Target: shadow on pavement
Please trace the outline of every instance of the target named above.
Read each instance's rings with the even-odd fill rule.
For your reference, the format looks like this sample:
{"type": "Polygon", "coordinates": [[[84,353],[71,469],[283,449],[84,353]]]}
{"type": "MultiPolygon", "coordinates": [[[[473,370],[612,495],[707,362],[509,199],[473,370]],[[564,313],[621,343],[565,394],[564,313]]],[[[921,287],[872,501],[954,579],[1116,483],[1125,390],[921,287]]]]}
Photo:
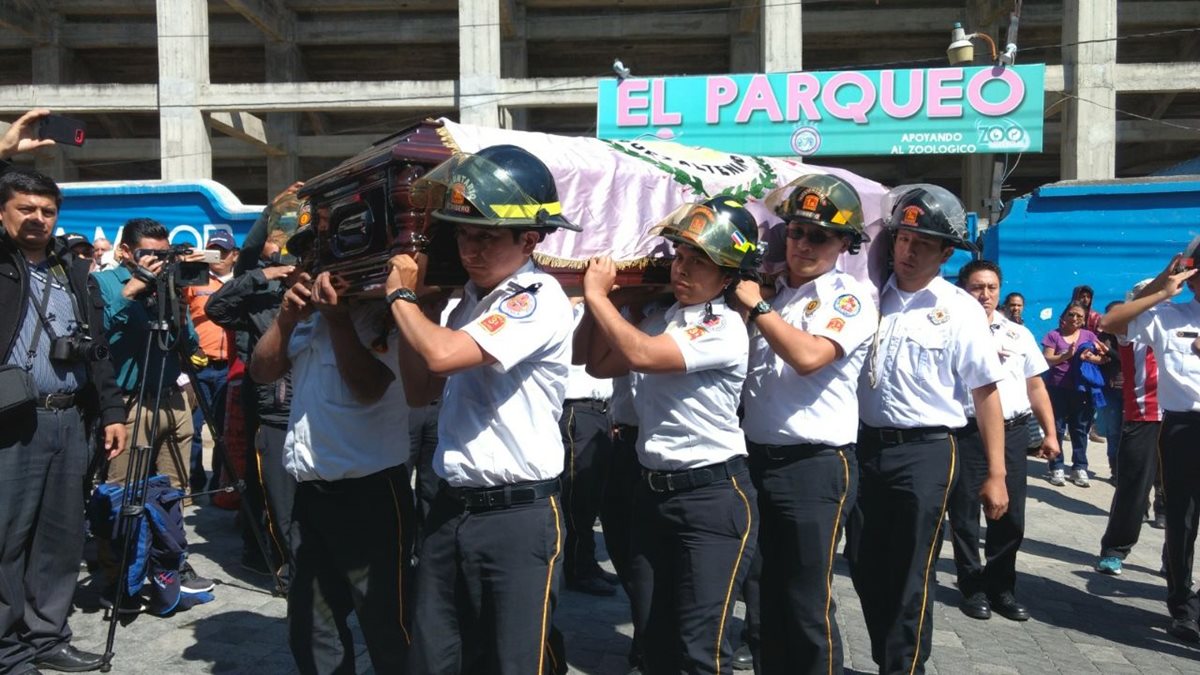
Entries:
{"type": "Polygon", "coordinates": [[[1053,488],[1039,478],[1035,478],[1037,483],[1032,482],[1028,484],[1027,499],[1040,501],[1062,511],[1083,515],[1091,515],[1108,516],[1108,510],[1069,496],[1071,490],[1081,490],[1086,489],[1069,484],[1060,488],[1053,488]]]}
{"type": "MultiPolygon", "coordinates": [[[[1164,606],[1161,612],[1151,611],[1121,602],[1121,597],[1140,597],[1128,593],[1107,597],[1100,593],[1121,584],[1131,583],[1126,580],[1112,580],[1112,586],[1100,578],[1089,581],[1087,590],[1077,588],[1043,577],[1035,578],[1022,574],[1017,587],[1031,589],[1024,596],[1033,619],[1058,628],[1075,631],[1105,641],[1158,652],[1166,655],[1191,659],[1200,658],[1200,649],[1180,643],[1166,633],[1169,620],[1164,606]]],[[[1131,582],[1137,585],[1138,593],[1148,592],[1149,583],[1131,582]]]]}

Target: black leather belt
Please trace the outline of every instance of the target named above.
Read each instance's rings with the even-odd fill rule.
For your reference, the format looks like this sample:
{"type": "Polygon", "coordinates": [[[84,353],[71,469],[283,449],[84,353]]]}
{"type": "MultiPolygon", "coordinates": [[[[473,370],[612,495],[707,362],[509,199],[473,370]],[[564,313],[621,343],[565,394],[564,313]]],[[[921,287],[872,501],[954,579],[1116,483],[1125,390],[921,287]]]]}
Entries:
{"type": "Polygon", "coordinates": [[[950,437],[950,428],[942,426],[909,428],[905,429],[895,428],[882,428],[872,427],[864,424],[860,432],[868,438],[879,441],[882,445],[898,445],[913,442],[918,442],[944,439],[950,437]]]}
{"type": "Polygon", "coordinates": [[[1007,428],[1015,427],[1027,424],[1032,415],[1033,414],[1027,412],[1015,416],[1015,417],[1005,420],[1004,425],[1007,428]]]}
{"type": "Polygon", "coordinates": [[[485,511],[532,503],[558,493],[560,489],[558,478],[543,481],[519,483],[495,487],[477,488],[466,488],[444,485],[445,492],[456,500],[461,502],[466,510],[474,512],[485,511]]]}
{"type": "Polygon", "coordinates": [[[747,469],[747,462],[745,456],[736,456],[724,462],[697,468],[679,471],[655,471],[643,468],[643,476],[651,490],[655,492],[673,492],[698,488],[720,480],[729,478],[747,469]]]}
{"type": "Polygon", "coordinates": [[[838,450],[852,446],[834,446],[825,444],[811,443],[784,445],[767,445],[749,442],[747,444],[749,452],[753,455],[760,455],[774,461],[780,461],[810,457],[826,452],[838,450]]]}
{"type": "Polygon", "coordinates": [[[577,398],[573,399],[566,399],[564,402],[564,408],[568,406],[580,406],[594,409],[600,412],[607,412],[608,404],[607,400],[588,398],[577,398]]]}
{"type": "Polygon", "coordinates": [[[225,359],[217,359],[209,358],[207,363],[207,367],[215,368],[220,369],[227,367],[229,364],[229,360],[225,359]]]}
{"type": "MultiPolygon", "coordinates": [[[[1012,418],[1004,420],[1004,428],[1007,429],[1025,425],[1031,417],[1031,413],[1023,413],[1012,418]]],[[[973,417],[969,417],[966,426],[958,431],[963,435],[974,433],[978,430],[978,425],[977,418],[973,417]]]]}
{"type": "Polygon", "coordinates": [[[76,393],[58,393],[47,395],[36,399],[36,407],[51,410],[65,410],[74,407],[76,399],[76,393]]]}
{"type": "Polygon", "coordinates": [[[1178,422],[1191,423],[1200,422],[1200,411],[1163,411],[1164,421],[1169,417],[1178,422]]]}

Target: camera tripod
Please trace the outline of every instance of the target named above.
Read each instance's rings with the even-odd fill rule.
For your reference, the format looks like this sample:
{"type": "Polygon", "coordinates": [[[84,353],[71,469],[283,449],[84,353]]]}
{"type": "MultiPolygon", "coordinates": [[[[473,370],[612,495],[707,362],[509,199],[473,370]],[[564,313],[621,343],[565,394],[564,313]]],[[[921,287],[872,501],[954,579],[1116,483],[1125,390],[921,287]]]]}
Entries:
{"type": "MultiPolygon", "coordinates": [[[[106,644],[100,670],[107,673],[111,670],[116,631],[134,549],[145,513],[148,482],[154,463],[154,446],[157,440],[164,381],[164,368],[169,358],[179,358],[194,391],[198,391],[195,372],[188,358],[179,353],[180,336],[186,325],[185,309],[178,296],[178,284],[172,272],[165,271],[154,279],[155,317],[150,321],[148,334],[141,359],[141,376],[135,404],[133,430],[128,442],[129,460],[126,469],[119,513],[114,530],[116,540],[120,542],[121,553],[116,592],[110,612],[106,644]],[[141,439],[142,417],[146,413],[147,383],[152,356],[157,359],[157,386],[153,391],[153,401],[148,411],[151,416],[148,440],[141,439]]],[[[245,482],[229,458],[221,431],[214,425],[211,407],[205,397],[197,396],[197,401],[214,442],[214,451],[221,455],[225,469],[233,479],[233,488],[239,493],[241,514],[247,521],[265,561],[271,560],[269,543],[245,496],[245,482]]],[[[284,585],[277,569],[272,568],[276,597],[285,595],[284,585]]],[[[207,492],[187,495],[198,496],[207,492]]]]}

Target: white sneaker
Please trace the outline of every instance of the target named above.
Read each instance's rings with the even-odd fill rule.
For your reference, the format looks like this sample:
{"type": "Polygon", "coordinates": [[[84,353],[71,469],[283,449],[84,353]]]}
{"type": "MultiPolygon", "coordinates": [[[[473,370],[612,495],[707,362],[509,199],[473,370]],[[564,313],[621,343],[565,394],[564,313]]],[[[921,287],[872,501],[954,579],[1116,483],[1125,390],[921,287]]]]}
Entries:
{"type": "Polygon", "coordinates": [[[1060,469],[1048,472],[1047,477],[1051,485],[1057,486],[1061,486],[1065,485],[1065,475],[1064,470],[1060,469]]]}
{"type": "Polygon", "coordinates": [[[1075,469],[1072,473],[1072,481],[1076,486],[1083,487],[1090,487],[1089,475],[1085,469],[1075,469]]]}

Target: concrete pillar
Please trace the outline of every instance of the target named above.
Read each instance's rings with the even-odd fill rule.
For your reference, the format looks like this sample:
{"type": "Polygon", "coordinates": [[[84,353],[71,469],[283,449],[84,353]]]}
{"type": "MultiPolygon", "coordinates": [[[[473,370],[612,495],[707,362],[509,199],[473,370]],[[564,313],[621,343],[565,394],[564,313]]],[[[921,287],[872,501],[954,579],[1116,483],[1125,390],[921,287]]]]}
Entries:
{"type": "Polygon", "coordinates": [[[501,47],[500,12],[498,0],[462,0],[458,3],[459,39],[459,95],[460,123],[496,127],[500,125],[499,105],[492,94],[497,91],[501,70],[501,47]]]}
{"type": "MultiPolygon", "coordinates": [[[[962,169],[961,196],[967,212],[974,211],[979,215],[980,228],[987,227],[990,223],[989,212],[994,180],[993,169],[997,155],[982,154],[962,156],[962,169]]],[[[1001,44],[995,21],[1001,14],[998,0],[969,0],[965,3],[966,33],[976,32],[985,33],[1001,44]]],[[[985,53],[986,47],[980,42],[977,46],[977,56],[985,53]]],[[[945,35],[949,35],[948,28],[945,35]]]]}
{"type": "MultiPolygon", "coordinates": [[[[267,200],[272,198],[296,180],[302,179],[298,150],[299,113],[283,112],[265,114],[265,129],[268,142],[283,149],[286,154],[278,156],[273,155],[267,156],[267,200]]],[[[276,42],[268,41],[266,45],[266,78],[268,82],[298,81],[301,69],[300,54],[294,42],[276,42]]]]}
{"type": "Polygon", "coordinates": [[[802,15],[800,2],[765,2],[763,9],[762,26],[764,71],[769,73],[774,72],[793,72],[802,70],[802,15]]]}
{"type": "Polygon", "coordinates": [[[1061,162],[1062,179],[1107,179],[1115,177],[1116,133],[1115,106],[1116,102],[1115,75],[1117,22],[1117,0],[1065,0],[1063,22],[1063,61],[1066,92],[1076,98],[1068,98],[1063,107],[1061,162]],[[1086,42],[1107,39],[1103,42],[1086,42]]]}
{"type": "Polygon", "coordinates": [[[160,154],[161,178],[165,180],[185,180],[212,178],[211,144],[208,127],[197,103],[200,85],[209,84],[208,19],[208,3],[204,0],[156,0],[157,35],[159,80],[158,85],[160,132],[160,154]]]}
{"type": "MultiPolygon", "coordinates": [[[[502,25],[501,57],[501,76],[505,78],[524,78],[528,76],[528,57],[526,27],[526,8],[524,2],[512,2],[507,26],[502,25]]],[[[523,108],[501,106],[500,111],[500,125],[507,129],[528,130],[528,111],[523,108]]]]}
{"type": "MultiPolygon", "coordinates": [[[[49,31],[44,40],[32,48],[32,84],[65,84],[69,82],[68,72],[70,57],[70,51],[61,46],[59,38],[62,22],[61,16],[56,14],[45,17],[46,25],[49,31]]],[[[35,156],[35,169],[58,181],[69,181],[78,179],[77,165],[66,157],[66,149],[56,146],[39,150],[35,156]]]]}
{"type": "MultiPolygon", "coordinates": [[[[757,73],[762,72],[763,45],[764,39],[762,29],[762,8],[757,5],[742,5],[730,9],[730,24],[731,28],[730,45],[730,73],[757,73]]],[[[797,26],[796,35],[799,40],[799,27],[797,26]]]]}

